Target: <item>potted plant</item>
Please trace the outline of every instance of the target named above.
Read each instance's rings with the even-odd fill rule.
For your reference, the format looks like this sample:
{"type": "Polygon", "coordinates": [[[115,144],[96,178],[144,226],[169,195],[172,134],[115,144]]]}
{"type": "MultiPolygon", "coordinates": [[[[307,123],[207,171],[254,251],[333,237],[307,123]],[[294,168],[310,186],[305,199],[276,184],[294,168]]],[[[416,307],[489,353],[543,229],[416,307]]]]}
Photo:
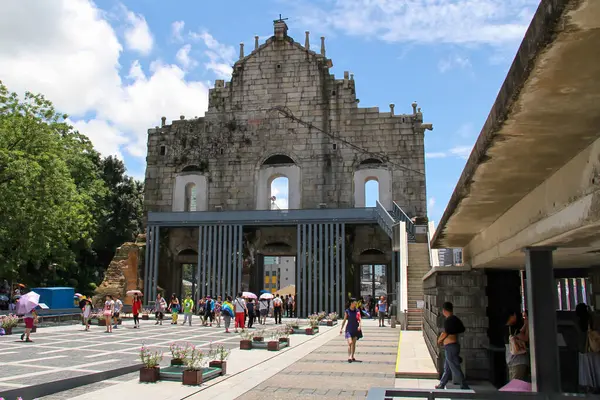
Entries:
{"type": "Polygon", "coordinates": [[[99,313],[101,314],[98,314],[98,326],[106,326],[107,322],[106,318],[107,318],[103,313],[99,313]]]}
{"type": "Polygon", "coordinates": [[[185,360],[190,351],[190,347],[189,343],[184,346],[179,345],[173,342],[170,346],[170,351],[172,356],[171,365],[176,366],[184,365],[185,360]]]}
{"type": "Polygon", "coordinates": [[[338,315],[337,312],[332,312],[328,314],[327,319],[327,326],[332,326],[336,324],[338,319],[338,315]]]}
{"type": "Polygon", "coordinates": [[[185,361],[186,368],[183,372],[182,383],[185,385],[198,385],[202,384],[203,365],[205,358],[205,354],[201,350],[196,348],[195,346],[191,346],[189,350],[188,355],[185,361]]]}
{"type": "Polygon", "coordinates": [[[318,316],[314,314],[309,316],[309,325],[310,327],[305,329],[305,333],[308,335],[314,335],[317,331],[318,333],[318,323],[319,325],[318,316]]]}
{"type": "Polygon", "coordinates": [[[269,332],[269,335],[272,340],[267,341],[267,349],[270,351],[279,351],[280,349],[280,341],[279,343],[280,331],[277,330],[269,332]]]}
{"type": "Polygon", "coordinates": [[[18,325],[19,318],[15,315],[13,314],[9,314],[2,317],[1,317],[0,321],[0,325],[4,330],[6,335],[8,335],[12,334],[12,329],[18,325]]]}
{"type": "Polygon", "coordinates": [[[279,332],[279,342],[282,343],[286,343],[289,348],[290,344],[289,337],[290,333],[289,329],[285,328],[281,328],[279,332]]]}
{"type": "Polygon", "coordinates": [[[154,352],[144,345],[143,345],[140,351],[140,356],[143,366],[143,367],[140,371],[140,382],[146,382],[153,383],[159,381],[160,371],[159,365],[162,360],[163,356],[162,352],[154,352]]]}
{"type": "Polygon", "coordinates": [[[148,309],[143,309],[141,313],[142,315],[142,320],[149,320],[149,318],[150,310],[148,309]]]}
{"type": "Polygon", "coordinates": [[[319,322],[325,319],[327,315],[327,313],[323,311],[322,311],[317,314],[317,318],[319,322]]]}
{"type": "Polygon", "coordinates": [[[252,339],[254,335],[255,334],[244,329],[242,329],[240,333],[240,336],[242,340],[240,340],[240,349],[245,350],[251,350],[252,348],[252,339]]]}
{"type": "Polygon", "coordinates": [[[299,329],[300,323],[301,322],[297,319],[293,321],[290,324],[293,329],[299,329]]]}
{"type": "Polygon", "coordinates": [[[220,368],[221,370],[221,375],[226,375],[227,359],[230,354],[230,350],[226,348],[221,343],[213,350],[211,344],[211,357],[213,360],[209,362],[209,367],[220,368]]]}
{"type": "Polygon", "coordinates": [[[264,337],[265,331],[263,330],[256,330],[254,333],[253,337],[253,341],[256,342],[262,342],[264,341],[264,337]]]}

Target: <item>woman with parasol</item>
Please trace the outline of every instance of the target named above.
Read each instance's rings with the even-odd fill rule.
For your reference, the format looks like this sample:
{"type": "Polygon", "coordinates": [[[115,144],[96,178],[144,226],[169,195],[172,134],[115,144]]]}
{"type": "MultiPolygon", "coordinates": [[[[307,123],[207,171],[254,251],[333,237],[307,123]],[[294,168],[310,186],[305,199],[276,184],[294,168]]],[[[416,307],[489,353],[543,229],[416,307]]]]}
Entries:
{"type": "Polygon", "coordinates": [[[19,301],[17,307],[17,314],[21,314],[24,315],[24,319],[26,330],[21,336],[21,340],[25,340],[27,342],[34,342],[30,339],[30,335],[32,328],[33,330],[35,320],[37,320],[37,315],[34,309],[39,305],[39,301],[40,295],[32,291],[24,295],[20,296],[19,301]]]}

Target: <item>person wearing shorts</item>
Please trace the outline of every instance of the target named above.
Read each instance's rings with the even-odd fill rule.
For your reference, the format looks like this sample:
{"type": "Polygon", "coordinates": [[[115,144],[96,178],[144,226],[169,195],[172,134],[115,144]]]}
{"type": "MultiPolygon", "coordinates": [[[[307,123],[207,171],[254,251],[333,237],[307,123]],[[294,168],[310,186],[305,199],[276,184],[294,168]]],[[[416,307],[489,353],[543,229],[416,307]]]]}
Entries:
{"type": "Polygon", "coordinates": [[[30,334],[34,326],[34,321],[36,317],[36,314],[34,310],[31,310],[30,312],[24,315],[24,319],[25,325],[26,328],[24,333],[21,336],[21,340],[25,340],[27,342],[33,342],[30,338],[30,334]]]}
{"type": "Polygon", "coordinates": [[[118,328],[118,321],[120,316],[120,312],[123,308],[123,304],[121,300],[120,300],[118,296],[116,296],[116,299],[114,303],[114,307],[113,322],[114,320],[113,328],[118,328]]]}
{"type": "Polygon", "coordinates": [[[247,309],[246,304],[241,292],[240,292],[235,300],[234,304],[235,310],[235,332],[238,333],[238,328],[245,329],[245,317],[247,309]]]}
{"type": "Polygon", "coordinates": [[[259,300],[259,324],[265,325],[266,321],[266,320],[269,308],[269,300],[264,298],[259,300]]]}

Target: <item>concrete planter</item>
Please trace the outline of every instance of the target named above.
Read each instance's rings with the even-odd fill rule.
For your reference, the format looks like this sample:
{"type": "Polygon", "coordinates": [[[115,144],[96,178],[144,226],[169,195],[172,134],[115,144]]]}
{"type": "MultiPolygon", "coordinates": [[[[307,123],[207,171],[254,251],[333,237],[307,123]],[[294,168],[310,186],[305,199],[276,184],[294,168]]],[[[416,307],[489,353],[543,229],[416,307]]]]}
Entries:
{"type": "Polygon", "coordinates": [[[252,341],[248,340],[241,340],[240,343],[240,349],[245,350],[251,350],[252,348],[252,341]]]}
{"type": "Polygon", "coordinates": [[[254,337],[253,340],[253,342],[263,342],[264,340],[264,338],[262,337],[254,337]]]}
{"type": "Polygon", "coordinates": [[[203,371],[201,370],[191,370],[193,371],[184,370],[183,373],[182,381],[183,385],[191,385],[189,386],[201,385],[203,381],[203,371]]]}
{"type": "Polygon", "coordinates": [[[310,327],[305,329],[305,334],[308,335],[313,335],[319,332],[319,328],[317,327],[310,327]]]}
{"type": "Polygon", "coordinates": [[[182,359],[172,359],[169,365],[176,366],[184,365],[184,360],[182,359]]]}
{"type": "Polygon", "coordinates": [[[279,338],[279,342],[281,343],[285,343],[289,348],[290,345],[290,339],[288,338],[279,338]]]}
{"type": "Polygon", "coordinates": [[[143,320],[149,320],[149,315],[142,315],[141,318],[143,320]]]}
{"type": "Polygon", "coordinates": [[[144,368],[140,369],[140,382],[154,383],[158,381],[159,379],[160,374],[160,370],[157,366],[156,368],[144,368]]]}
{"type": "Polygon", "coordinates": [[[12,331],[13,327],[5,327],[7,328],[3,328],[5,332],[5,335],[12,335],[12,331]]]}
{"type": "Polygon", "coordinates": [[[104,319],[100,319],[102,320],[98,320],[98,326],[106,326],[107,324],[106,325],[106,320],[104,319]]]}
{"type": "Polygon", "coordinates": [[[227,362],[228,361],[224,361],[214,360],[209,362],[209,367],[216,368],[220,368],[221,370],[221,374],[222,376],[226,374],[227,362]]]}
{"type": "Polygon", "coordinates": [[[272,351],[279,351],[280,349],[280,342],[278,341],[271,341],[267,342],[267,350],[272,351]]]}

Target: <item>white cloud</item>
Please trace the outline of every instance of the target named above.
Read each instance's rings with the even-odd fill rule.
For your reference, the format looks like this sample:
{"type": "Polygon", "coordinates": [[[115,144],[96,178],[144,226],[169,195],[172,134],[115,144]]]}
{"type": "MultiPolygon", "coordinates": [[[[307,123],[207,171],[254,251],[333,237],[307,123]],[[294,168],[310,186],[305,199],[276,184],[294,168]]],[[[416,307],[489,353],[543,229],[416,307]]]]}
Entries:
{"type": "Polygon", "coordinates": [[[425,157],[428,158],[432,159],[439,158],[443,158],[447,157],[447,154],[444,152],[427,152],[426,154],[425,152],[425,157]]]}
{"type": "Polygon", "coordinates": [[[468,158],[472,150],[472,146],[458,146],[451,148],[449,151],[450,154],[457,157],[465,159],[469,159],[468,158]]]}
{"type": "Polygon", "coordinates": [[[126,75],[130,82],[123,82],[119,75],[120,68],[119,59],[123,49],[114,30],[105,19],[105,13],[100,10],[89,0],[65,0],[50,2],[31,0],[5,2],[0,17],[0,62],[0,76],[9,89],[21,93],[28,91],[42,93],[53,102],[58,111],[69,113],[75,127],[90,137],[96,148],[106,155],[113,154],[121,155],[123,151],[143,159],[146,153],[147,129],[159,124],[161,115],[175,120],[180,115],[201,116],[207,108],[208,98],[208,86],[203,82],[186,80],[186,73],[179,66],[157,62],[152,63],[149,73],[145,73],[139,61],[133,61],[126,75]]]}
{"type": "Polygon", "coordinates": [[[146,55],[150,53],[152,49],[154,41],[148,25],[144,17],[141,15],[136,14],[130,11],[126,11],[127,28],[124,35],[126,44],[129,49],[137,51],[144,55],[146,55]]]}
{"type": "Polygon", "coordinates": [[[182,41],[183,39],[183,30],[185,26],[185,22],[183,21],[176,21],[171,24],[172,31],[172,35],[175,40],[182,41]]]}
{"type": "Polygon", "coordinates": [[[296,11],[302,21],[302,25],[312,26],[319,31],[330,29],[340,31],[350,35],[373,37],[389,42],[446,43],[471,44],[498,44],[513,43],[521,40],[540,0],[392,0],[333,0],[326,2],[315,2],[296,5],[296,11]]]}
{"type": "Polygon", "coordinates": [[[430,209],[434,207],[436,203],[436,201],[434,197],[430,197],[428,201],[428,208],[430,209]]]}
{"type": "Polygon", "coordinates": [[[182,67],[186,70],[193,68],[198,64],[190,55],[191,49],[191,44],[186,44],[179,49],[176,55],[176,59],[182,67]]]}
{"type": "Polygon", "coordinates": [[[438,65],[438,69],[442,74],[452,69],[466,69],[471,67],[471,63],[469,59],[455,54],[455,55],[450,56],[439,61],[438,65]]]}
{"type": "Polygon", "coordinates": [[[208,32],[204,31],[199,33],[191,32],[189,37],[194,40],[199,40],[203,42],[208,49],[205,51],[205,55],[209,58],[209,62],[205,64],[206,68],[212,71],[220,78],[227,79],[231,77],[232,71],[232,67],[235,61],[236,52],[234,46],[225,45],[219,42],[211,35],[208,32]]]}

